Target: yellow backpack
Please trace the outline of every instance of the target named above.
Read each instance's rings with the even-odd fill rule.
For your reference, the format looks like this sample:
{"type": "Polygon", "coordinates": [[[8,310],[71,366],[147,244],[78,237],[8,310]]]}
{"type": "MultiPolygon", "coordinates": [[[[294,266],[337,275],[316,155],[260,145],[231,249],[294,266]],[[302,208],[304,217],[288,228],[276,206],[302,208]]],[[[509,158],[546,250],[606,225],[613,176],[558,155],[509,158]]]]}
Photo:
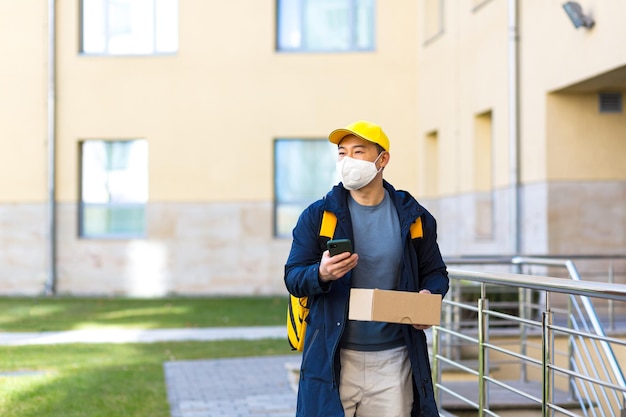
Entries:
{"type": "MultiPolygon", "coordinates": [[[[302,351],[304,346],[304,341],[307,324],[305,320],[307,318],[309,311],[308,297],[296,297],[290,294],[287,315],[287,332],[288,340],[292,350],[302,351]]],[[[334,213],[324,210],[320,230],[320,236],[332,239],[336,227],[337,219],[334,213]]]]}
{"type": "MultiPolygon", "coordinates": [[[[309,313],[309,308],[308,297],[296,297],[290,294],[287,315],[287,332],[288,340],[292,350],[302,351],[304,347],[304,342],[307,324],[306,319],[309,313]]],[[[336,228],[337,219],[334,213],[324,210],[320,230],[320,236],[332,239],[336,228]]],[[[416,221],[411,226],[410,231],[412,239],[423,237],[423,231],[421,217],[418,217],[416,221]]]]}

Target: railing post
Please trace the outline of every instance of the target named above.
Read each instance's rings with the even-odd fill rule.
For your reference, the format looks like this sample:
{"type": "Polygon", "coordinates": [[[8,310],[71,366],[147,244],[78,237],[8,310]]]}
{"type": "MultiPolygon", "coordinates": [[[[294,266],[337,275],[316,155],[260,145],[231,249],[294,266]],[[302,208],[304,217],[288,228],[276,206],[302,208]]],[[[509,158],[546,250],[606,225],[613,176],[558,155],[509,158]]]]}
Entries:
{"type": "Polygon", "coordinates": [[[478,386],[479,384],[478,400],[479,410],[478,417],[483,417],[485,408],[488,407],[489,403],[488,387],[485,381],[485,377],[488,376],[489,368],[489,361],[488,352],[485,346],[489,339],[489,325],[487,313],[485,312],[489,307],[489,303],[485,293],[485,284],[481,283],[481,296],[478,301],[478,336],[479,340],[478,355],[478,386]]]}
{"type": "MultiPolygon", "coordinates": [[[[458,306],[450,306],[448,310],[450,317],[448,321],[453,330],[460,332],[461,330],[461,312],[458,306]],[[454,322],[451,322],[453,318],[454,322]]],[[[446,339],[446,357],[450,358],[454,357],[455,361],[460,358],[460,347],[457,343],[457,347],[453,357],[452,335],[448,333],[445,335],[446,339]]],[[[452,297],[453,301],[460,303],[462,300],[462,282],[456,279],[453,285],[452,297]]]]}
{"type": "Polygon", "coordinates": [[[439,384],[441,383],[441,372],[438,355],[439,355],[440,343],[440,333],[437,326],[432,326],[432,353],[433,357],[432,362],[431,378],[433,379],[433,384],[434,394],[437,404],[441,407],[441,392],[439,388],[439,384]]]}
{"type": "MultiPolygon", "coordinates": [[[[614,312],[614,300],[610,299],[608,300],[609,320],[609,326],[610,330],[614,331],[615,329],[614,312]]],[[[613,261],[609,260],[608,283],[613,285],[614,281],[614,276],[613,261]]]]}
{"type": "MultiPolygon", "coordinates": [[[[573,335],[568,336],[568,355],[567,353],[568,368],[570,371],[574,371],[575,340],[573,335]]],[[[567,324],[568,328],[573,328],[573,308],[572,297],[567,297],[567,324]]],[[[572,375],[568,375],[568,393],[569,399],[574,399],[576,394],[574,388],[574,378],[572,375]]]]}
{"type": "MultiPolygon", "coordinates": [[[[529,289],[520,288],[518,294],[519,299],[520,297],[519,310],[519,316],[524,320],[529,318],[528,309],[529,289]]],[[[525,324],[521,323],[519,324],[520,330],[520,354],[525,356],[527,353],[527,329],[525,324]]],[[[527,366],[525,361],[522,361],[521,365],[520,374],[520,378],[522,382],[527,382],[527,366]]]]}
{"type": "Polygon", "coordinates": [[[545,299],[545,310],[542,315],[542,387],[542,416],[547,417],[554,416],[554,411],[547,406],[552,403],[553,397],[553,372],[551,368],[552,362],[554,355],[554,346],[553,333],[551,328],[552,324],[553,316],[550,305],[550,295],[546,290],[545,299]]]}

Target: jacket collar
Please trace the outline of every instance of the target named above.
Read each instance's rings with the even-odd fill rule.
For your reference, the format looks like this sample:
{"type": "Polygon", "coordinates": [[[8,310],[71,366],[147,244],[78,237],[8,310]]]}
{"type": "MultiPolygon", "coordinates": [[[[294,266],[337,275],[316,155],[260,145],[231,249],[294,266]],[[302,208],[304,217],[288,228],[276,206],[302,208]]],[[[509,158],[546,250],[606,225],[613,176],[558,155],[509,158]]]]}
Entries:
{"type": "MultiPolygon", "coordinates": [[[[396,190],[392,185],[383,179],[383,186],[389,193],[399,214],[403,226],[407,220],[410,224],[414,222],[416,218],[423,214],[424,209],[408,192],[400,190],[396,190]]],[[[324,209],[334,213],[339,217],[349,214],[348,207],[349,191],[345,189],[341,182],[331,189],[325,198],[324,209]]]]}

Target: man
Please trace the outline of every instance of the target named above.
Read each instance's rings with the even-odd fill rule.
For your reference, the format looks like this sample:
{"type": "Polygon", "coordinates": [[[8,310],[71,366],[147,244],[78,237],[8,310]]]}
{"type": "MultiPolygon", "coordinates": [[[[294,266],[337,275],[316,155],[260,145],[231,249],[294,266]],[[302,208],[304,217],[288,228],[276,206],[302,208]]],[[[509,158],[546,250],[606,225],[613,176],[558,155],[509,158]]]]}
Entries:
{"type": "Polygon", "coordinates": [[[379,125],[364,121],[357,121],[342,129],[334,130],[329,136],[330,142],[338,145],[337,169],[342,181],[322,199],[315,202],[303,211],[293,231],[293,242],[285,268],[285,283],[289,292],[297,297],[307,296],[310,304],[298,392],[297,417],[385,417],[438,416],[433,391],[425,330],[428,326],[347,320],[350,288],[372,288],[444,294],[448,291],[448,276],[436,239],[436,221],[408,192],[395,190],[383,177],[383,172],[390,160],[389,140],[379,125]],[[337,221],[334,237],[352,239],[354,253],[345,252],[331,257],[325,247],[327,239],[319,236],[323,211],[330,211],[336,215],[337,221]],[[409,228],[419,217],[422,222],[423,238],[412,240],[409,228]]]}

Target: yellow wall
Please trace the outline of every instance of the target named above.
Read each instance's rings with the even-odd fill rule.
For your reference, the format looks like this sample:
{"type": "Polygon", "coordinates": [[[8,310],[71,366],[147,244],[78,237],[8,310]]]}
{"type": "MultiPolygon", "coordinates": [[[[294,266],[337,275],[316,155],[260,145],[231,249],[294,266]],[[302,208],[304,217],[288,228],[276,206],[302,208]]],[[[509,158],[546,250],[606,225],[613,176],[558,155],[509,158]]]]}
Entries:
{"type": "MultiPolygon", "coordinates": [[[[424,33],[419,29],[418,70],[418,136],[422,144],[428,133],[437,130],[440,143],[440,195],[450,195],[475,190],[473,137],[475,116],[492,111],[494,146],[492,150],[495,163],[493,167],[493,180],[496,185],[506,184],[508,180],[508,150],[506,70],[507,43],[506,28],[506,2],[490,2],[475,11],[469,2],[445,2],[443,33],[438,37],[425,44],[424,33]]],[[[428,182],[431,174],[424,169],[419,174],[428,182]]]]}
{"type": "Polygon", "coordinates": [[[623,17],[626,13],[626,3],[601,0],[585,0],[579,2],[585,14],[591,15],[596,23],[590,31],[583,28],[576,29],[560,6],[561,2],[551,1],[552,7],[545,7],[542,3],[530,2],[522,2],[524,6],[521,20],[525,23],[523,36],[531,42],[524,42],[524,55],[527,59],[526,69],[530,70],[530,65],[537,64],[535,70],[543,73],[545,90],[554,91],[617,67],[623,66],[626,61],[626,51],[624,47],[626,40],[626,32],[623,22],[623,17]],[[532,48],[531,41],[536,47],[532,48]]]}
{"type": "Polygon", "coordinates": [[[625,164],[621,160],[626,152],[626,114],[599,114],[597,96],[598,92],[626,92],[626,29],[621,20],[626,13],[626,4],[595,0],[580,1],[584,13],[592,15],[596,22],[592,29],[575,28],[559,1],[459,1],[427,0],[419,4],[417,67],[417,133],[419,160],[419,197],[424,198],[439,220],[440,246],[445,253],[465,254],[522,253],[540,254],[619,253],[626,243],[622,232],[626,217],[624,195],[625,164]],[[516,139],[510,123],[514,104],[510,74],[515,69],[518,75],[517,117],[520,135],[516,139]],[[484,114],[491,114],[491,147],[479,145],[478,135],[487,137],[477,125],[484,114]],[[595,227],[573,227],[583,219],[604,219],[611,228],[611,234],[589,231],[595,227]],[[517,32],[511,30],[509,19],[513,2],[518,5],[517,32]],[[517,41],[517,66],[510,62],[513,40],[517,41]],[[443,4],[442,26],[437,30],[438,9],[443,4]],[[439,159],[436,164],[428,160],[434,156],[439,159]]]}
{"type": "Polygon", "coordinates": [[[240,0],[233,2],[198,0],[183,0],[179,3],[180,38],[178,55],[155,57],[104,57],[82,56],[77,53],[79,20],[77,1],[59,1],[59,87],[61,92],[59,115],[59,201],[77,201],[78,166],[77,141],[91,138],[147,138],[149,145],[150,201],[267,201],[272,199],[272,140],[277,137],[324,137],[332,130],[362,117],[383,124],[391,138],[394,162],[389,171],[390,178],[399,178],[398,171],[411,172],[414,165],[412,159],[415,105],[415,46],[410,33],[415,30],[415,6],[408,0],[378,3],[376,52],[343,54],[281,54],[274,51],[275,0],[240,0]]]}
{"type": "Polygon", "coordinates": [[[0,203],[31,202],[41,202],[46,200],[46,122],[47,118],[46,107],[47,16],[46,2],[36,1],[12,1],[2,0],[0,6],[0,47],[0,203]]]}
{"type": "MultiPolygon", "coordinates": [[[[582,98],[571,94],[547,99],[551,93],[568,90],[583,82],[589,95],[594,90],[626,91],[626,50],[623,46],[626,41],[626,32],[620,18],[626,13],[626,4],[590,0],[581,2],[584,12],[592,14],[597,22],[592,30],[574,28],[559,2],[519,2],[519,48],[521,179],[523,183],[569,178],[623,178],[623,164],[612,163],[626,145],[614,136],[624,131],[624,114],[609,116],[597,115],[597,105],[591,97],[585,106],[582,98]],[[577,146],[565,150],[571,160],[584,160],[585,170],[563,169],[567,161],[563,159],[564,138],[574,126],[576,137],[600,137],[599,142],[579,140],[577,146]],[[601,74],[621,69],[608,78],[601,74]],[[600,171],[594,168],[594,164],[602,164],[600,171]]],[[[511,182],[510,166],[508,56],[509,52],[508,1],[487,1],[474,10],[472,1],[445,2],[443,34],[425,44],[424,34],[419,29],[418,72],[418,134],[421,150],[428,132],[438,131],[441,149],[442,167],[440,190],[441,196],[478,191],[473,182],[474,174],[473,119],[485,111],[493,111],[493,187],[507,187],[511,182]]],[[[420,172],[425,178],[429,172],[420,172]]]]}
{"type": "MultiPolygon", "coordinates": [[[[79,0],[56,0],[57,85],[56,152],[59,249],[57,264],[64,291],[129,293],[125,282],[134,279],[154,280],[144,265],[155,267],[151,250],[162,253],[157,271],[166,292],[256,292],[284,290],[282,271],[290,241],[273,237],[273,140],[277,138],[324,138],[331,130],[362,118],[382,124],[391,140],[392,161],[384,174],[396,187],[410,191],[439,219],[439,245],[445,255],[511,253],[515,251],[511,177],[508,3],[500,0],[377,0],[375,51],[370,53],[279,53],[275,51],[275,0],[179,0],[179,51],[171,56],[86,56],[79,54],[79,0]],[[145,138],[149,147],[149,191],[147,235],[144,240],[93,241],[78,237],[79,142],[88,139],[123,139],[145,138]],[[444,6],[439,27],[439,4],[444,6]]],[[[626,151],[624,114],[609,115],[597,113],[597,91],[626,91],[626,28],[619,19],[626,14],[626,3],[597,0],[580,1],[585,11],[593,14],[597,25],[591,30],[573,28],[559,1],[519,1],[520,161],[523,250],[530,253],[587,251],[618,252],[624,248],[626,165],[620,160],[626,151]],[[594,226],[573,228],[582,219],[603,218],[612,235],[594,226]]],[[[0,290],[36,292],[47,272],[45,255],[49,237],[45,219],[47,197],[47,1],[0,0],[0,205],[3,236],[0,243],[14,252],[0,252],[0,290]]]]}
{"type": "MultiPolygon", "coordinates": [[[[613,157],[605,161],[594,159],[599,153],[595,141],[586,141],[586,147],[581,141],[574,150],[568,142],[567,149],[562,138],[571,130],[571,126],[582,126],[584,119],[601,129],[592,136],[597,138],[610,131],[601,126],[606,122],[612,127],[625,126],[614,117],[607,116],[592,117],[597,111],[597,104],[576,95],[553,96],[549,94],[569,88],[583,81],[589,81],[626,64],[626,50],[623,46],[626,41],[626,32],[622,19],[626,12],[626,3],[597,0],[579,1],[585,14],[591,14],[596,22],[593,29],[575,28],[558,2],[549,2],[549,7],[543,2],[522,2],[521,17],[523,28],[521,32],[520,53],[522,100],[522,181],[529,182],[570,178],[575,179],[624,178],[622,164],[611,164],[613,157]],[[563,165],[567,163],[564,153],[572,160],[584,160],[582,170],[574,172],[572,168],[563,170],[563,165]],[[598,171],[588,166],[591,161],[601,163],[598,171]],[[565,106],[560,111],[557,106],[565,106]],[[586,159],[591,153],[592,159],[586,159]]],[[[605,80],[594,83],[587,93],[603,89],[626,91],[626,71],[612,80],[605,80]]],[[[623,154],[626,144],[616,141],[607,151],[619,148],[623,154]]],[[[612,136],[625,135],[618,130],[612,130],[612,136]]],[[[600,139],[600,143],[606,143],[606,139],[600,139]]]]}
{"type": "Polygon", "coordinates": [[[624,160],[626,148],[626,113],[599,113],[598,93],[590,94],[552,94],[547,99],[547,126],[546,133],[549,138],[547,149],[548,159],[547,172],[550,180],[626,180],[626,164],[624,160]]]}
{"type": "MultiPolygon", "coordinates": [[[[184,0],[180,2],[180,50],[176,55],[144,57],[87,57],[78,54],[79,0],[57,1],[58,94],[58,195],[61,202],[77,201],[78,193],[78,141],[93,138],[147,138],[150,152],[150,198],[154,201],[199,201],[266,200],[272,198],[272,140],[277,137],[323,137],[334,128],[358,118],[367,118],[383,123],[393,140],[393,163],[387,171],[388,179],[419,194],[429,188],[424,185],[430,178],[424,145],[426,136],[437,130],[441,173],[435,177],[440,196],[475,191],[473,124],[477,114],[492,111],[493,144],[493,187],[506,187],[510,180],[509,157],[507,59],[508,43],[506,2],[486,1],[476,9],[473,2],[444,2],[443,33],[425,45],[423,4],[409,1],[377,2],[377,52],[346,54],[282,54],[274,51],[275,17],[274,0],[242,0],[235,2],[184,0]]],[[[545,118],[552,113],[577,120],[576,111],[590,108],[570,104],[561,110],[548,106],[548,95],[625,64],[626,50],[622,47],[626,36],[618,18],[626,12],[626,5],[589,0],[581,3],[585,11],[593,14],[597,24],[591,31],[574,28],[559,4],[520,3],[520,38],[522,169],[523,183],[566,178],[571,174],[561,169],[562,127],[560,116],[550,121],[545,118]]],[[[0,39],[1,55],[14,64],[2,66],[0,117],[3,126],[0,157],[2,173],[23,172],[22,176],[0,175],[2,201],[41,201],[46,199],[46,12],[46,3],[2,1],[3,29],[12,35],[0,39]]],[[[604,164],[602,170],[589,169],[590,176],[578,170],[571,178],[622,176],[620,164],[604,164]]],[[[588,149],[584,146],[567,150],[587,157],[588,149]]],[[[612,156],[619,143],[603,149],[612,156]]],[[[618,115],[614,117],[617,128],[623,126],[618,115]]]]}

